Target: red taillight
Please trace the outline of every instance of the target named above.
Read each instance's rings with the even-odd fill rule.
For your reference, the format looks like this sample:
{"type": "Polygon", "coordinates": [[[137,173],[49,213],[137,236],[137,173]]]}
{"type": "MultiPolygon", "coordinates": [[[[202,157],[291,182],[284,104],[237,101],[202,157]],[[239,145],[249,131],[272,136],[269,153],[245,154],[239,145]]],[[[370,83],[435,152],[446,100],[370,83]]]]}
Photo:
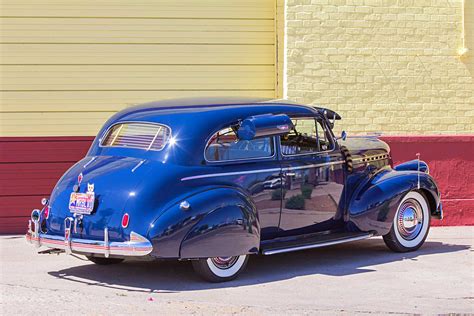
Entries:
{"type": "Polygon", "coordinates": [[[50,211],[50,209],[48,205],[46,205],[43,209],[43,215],[45,219],[48,219],[50,211]]]}
{"type": "Polygon", "coordinates": [[[122,218],[122,227],[125,228],[128,226],[129,222],[129,214],[127,213],[125,213],[122,218]]]}

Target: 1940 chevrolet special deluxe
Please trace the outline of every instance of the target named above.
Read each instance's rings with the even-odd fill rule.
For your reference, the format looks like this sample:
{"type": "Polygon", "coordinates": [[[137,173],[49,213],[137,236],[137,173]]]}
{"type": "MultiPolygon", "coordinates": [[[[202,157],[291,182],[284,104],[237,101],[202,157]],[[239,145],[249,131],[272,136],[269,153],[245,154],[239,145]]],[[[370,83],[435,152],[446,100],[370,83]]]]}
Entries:
{"type": "Polygon", "coordinates": [[[429,230],[431,217],[442,218],[439,191],[424,161],[414,160],[392,167],[388,144],[373,137],[335,138],[332,129],[339,115],[331,110],[296,104],[281,100],[219,99],[179,99],[150,103],[126,109],[116,114],[104,124],[86,156],[67,171],[56,185],[50,197],[42,200],[43,208],[32,212],[27,237],[29,242],[50,248],[42,252],[56,253],[61,252],[82,254],[96,264],[118,263],[129,257],[143,257],[191,260],[196,272],[207,280],[217,282],[233,279],[243,270],[250,254],[269,255],[354,241],[380,235],[390,249],[400,252],[417,250],[424,242],[429,230]]]}

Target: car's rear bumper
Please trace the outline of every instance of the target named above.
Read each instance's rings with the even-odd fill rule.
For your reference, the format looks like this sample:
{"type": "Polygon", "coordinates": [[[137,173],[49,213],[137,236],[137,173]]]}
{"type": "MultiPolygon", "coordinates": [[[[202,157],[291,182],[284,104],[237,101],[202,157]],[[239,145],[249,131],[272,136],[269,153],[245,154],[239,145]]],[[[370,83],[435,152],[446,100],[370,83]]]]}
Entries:
{"type": "Polygon", "coordinates": [[[26,236],[26,240],[30,243],[36,245],[37,247],[44,246],[50,248],[63,250],[67,253],[92,254],[101,254],[107,257],[112,256],[135,257],[146,256],[154,249],[150,241],[144,237],[134,232],[131,232],[130,237],[130,241],[120,242],[108,242],[108,230],[104,229],[104,240],[92,240],[86,239],[70,238],[70,234],[66,233],[65,236],[51,235],[38,233],[39,228],[36,222],[33,228],[30,221],[29,227],[26,236]]]}

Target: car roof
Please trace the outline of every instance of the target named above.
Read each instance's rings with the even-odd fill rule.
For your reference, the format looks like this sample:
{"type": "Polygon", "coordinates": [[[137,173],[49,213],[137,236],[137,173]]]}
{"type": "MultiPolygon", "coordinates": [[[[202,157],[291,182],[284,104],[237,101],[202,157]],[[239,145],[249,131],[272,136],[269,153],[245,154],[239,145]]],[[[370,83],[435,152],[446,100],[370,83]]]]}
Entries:
{"type": "Polygon", "coordinates": [[[147,113],[151,116],[155,115],[172,114],[182,112],[189,112],[190,110],[197,114],[201,110],[208,111],[212,109],[227,108],[237,108],[241,107],[243,111],[251,111],[251,107],[268,107],[267,110],[271,107],[276,105],[285,106],[289,109],[298,109],[303,112],[312,113],[317,111],[331,119],[335,116],[336,119],[340,119],[339,115],[333,111],[325,108],[320,107],[303,105],[298,103],[283,99],[256,98],[246,97],[197,97],[193,98],[185,98],[167,99],[145,103],[122,110],[119,114],[123,118],[128,115],[132,115],[138,113],[147,113]]]}
{"type": "MultiPolygon", "coordinates": [[[[172,135],[178,137],[183,147],[190,152],[202,152],[207,140],[214,132],[249,116],[272,113],[277,114],[287,114],[291,116],[304,116],[325,115],[321,111],[325,109],[298,104],[287,100],[281,100],[257,98],[231,98],[190,98],[166,100],[146,103],[125,109],[117,113],[106,122],[99,133],[98,139],[113,125],[120,122],[147,122],[163,124],[171,128],[172,135]]],[[[93,146],[98,146],[97,140],[93,146]]]]}

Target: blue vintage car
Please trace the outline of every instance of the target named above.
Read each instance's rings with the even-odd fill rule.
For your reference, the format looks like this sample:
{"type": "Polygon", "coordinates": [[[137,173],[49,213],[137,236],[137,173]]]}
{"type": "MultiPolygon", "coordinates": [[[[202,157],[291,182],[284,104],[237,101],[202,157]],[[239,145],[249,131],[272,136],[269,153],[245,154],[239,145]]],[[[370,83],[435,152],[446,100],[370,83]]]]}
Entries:
{"type": "Polygon", "coordinates": [[[123,110],[108,120],[98,134],[86,156],[66,172],[58,182],[49,198],[42,199],[43,208],[32,212],[27,238],[32,244],[49,247],[42,252],[52,253],[61,252],[82,254],[96,264],[114,264],[129,258],[147,257],[190,260],[197,273],[207,280],[217,282],[233,279],[243,270],[251,254],[269,255],[332,245],[381,235],[390,249],[400,252],[417,250],[424,242],[429,230],[431,217],[442,218],[440,194],[425,162],[415,160],[393,167],[388,145],[374,137],[336,137],[332,130],[340,115],[328,109],[297,104],[282,100],[230,99],[179,99],[149,103],[123,110]]]}

